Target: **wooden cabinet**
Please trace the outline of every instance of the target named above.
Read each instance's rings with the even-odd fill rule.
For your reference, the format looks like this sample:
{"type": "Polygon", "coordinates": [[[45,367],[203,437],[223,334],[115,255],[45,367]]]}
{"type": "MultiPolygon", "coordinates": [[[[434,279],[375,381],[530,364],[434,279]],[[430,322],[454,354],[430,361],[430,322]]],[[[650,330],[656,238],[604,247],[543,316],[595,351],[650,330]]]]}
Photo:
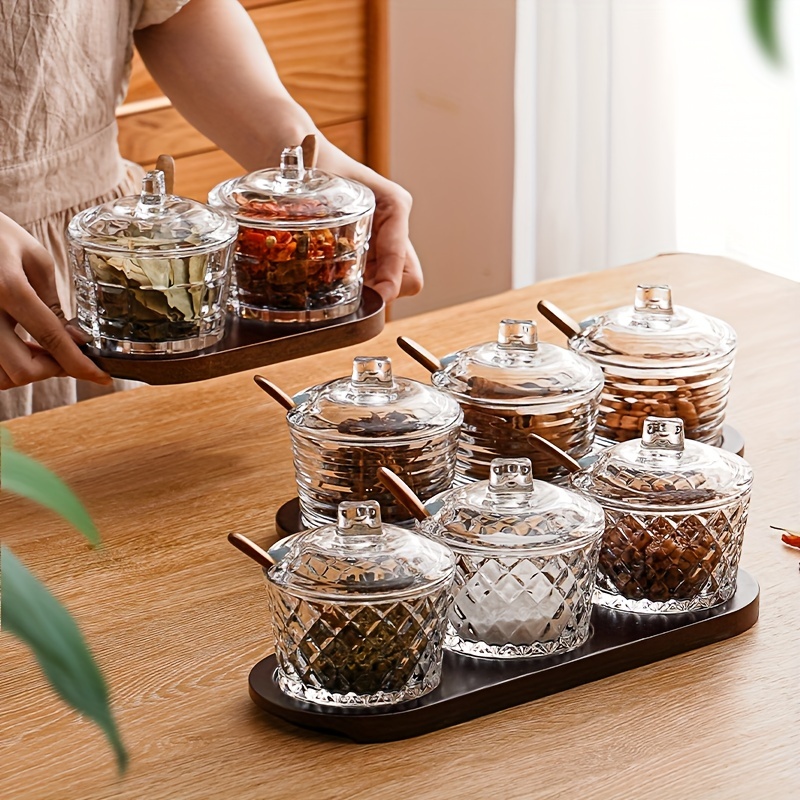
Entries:
{"type": "MultiPolygon", "coordinates": [[[[385,92],[381,86],[385,73],[384,0],[241,0],[260,32],[285,86],[330,140],[353,157],[383,171],[381,154],[385,152],[385,92]]],[[[124,157],[150,168],[160,153],[170,153],[176,160],[176,192],[204,201],[210,188],[222,180],[241,174],[245,170],[184,120],[160,91],[137,54],[134,58],[128,96],[117,112],[120,150],[124,157]]]]}

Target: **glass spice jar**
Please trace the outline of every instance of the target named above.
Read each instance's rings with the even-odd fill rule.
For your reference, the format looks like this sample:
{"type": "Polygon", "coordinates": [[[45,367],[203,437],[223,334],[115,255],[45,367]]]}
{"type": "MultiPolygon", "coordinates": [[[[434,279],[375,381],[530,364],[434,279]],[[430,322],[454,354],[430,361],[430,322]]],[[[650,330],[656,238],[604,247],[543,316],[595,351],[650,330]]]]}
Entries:
{"type": "Polygon", "coordinates": [[[236,220],[239,228],[235,252],[232,303],[235,311],[241,317],[272,322],[306,323],[341,317],[356,311],[360,303],[365,265],[375,203],[373,192],[360,183],[304,166],[302,146],[283,149],[280,167],[258,171],[219,184],[209,193],[209,205],[228,211],[236,220]]]}
{"type": "Polygon", "coordinates": [[[356,357],[353,363],[352,375],[310,388],[295,398],[297,406],[287,413],[302,517],[305,526],[314,526],[335,520],[339,503],[345,500],[376,500],[380,502],[386,521],[411,524],[411,516],[377,480],[377,469],[382,466],[399,474],[421,498],[427,499],[450,487],[453,481],[459,428],[463,416],[458,404],[449,396],[415,380],[393,376],[390,359],[386,357],[356,357]]]}
{"type": "Polygon", "coordinates": [[[120,198],[80,212],[71,220],[67,232],[70,261],[76,293],[78,325],[92,337],[91,346],[103,352],[159,356],[205,349],[219,341],[224,335],[232,250],[237,226],[229,217],[190,199],[166,194],[163,171],[155,170],[144,175],[141,195],[120,198]]]}
{"type": "Polygon", "coordinates": [[[592,603],[603,524],[603,510],[593,500],[552,484],[533,480],[529,459],[493,459],[489,480],[449,490],[427,504],[434,514],[419,524],[422,532],[446,544],[455,552],[457,564],[453,603],[448,613],[446,647],[469,655],[502,658],[528,657],[568,652],[582,645],[589,636],[592,603]]]}
{"type": "Polygon", "coordinates": [[[571,349],[596,361],[604,371],[604,388],[601,396],[597,432],[599,438],[611,443],[639,438],[644,419],[650,415],[682,418],[688,438],[714,445],[720,445],[736,347],[736,333],[727,323],[688,308],[673,306],[670,287],[665,285],[638,285],[633,305],[614,309],[598,317],[568,342],[571,349]]]}
{"type": "Polygon", "coordinates": [[[445,620],[455,568],[453,555],[445,546],[409,530],[382,523],[378,502],[344,502],[338,508],[338,522],[291,536],[282,543],[287,551],[277,565],[265,570],[278,664],[277,683],[285,693],[305,701],[342,706],[372,706],[409,701],[434,689],[440,683],[445,620]]]}
{"type": "Polygon", "coordinates": [[[684,423],[678,418],[647,417],[641,440],[630,440],[605,449],[588,469],[571,476],[572,487],[598,502],[605,512],[605,529],[599,563],[597,602],[613,608],[641,612],[682,612],[708,608],[729,600],[735,590],[753,476],[750,466],[738,456],[718,448],[684,438],[684,423]]]}
{"type": "Polygon", "coordinates": [[[531,320],[506,320],[500,323],[497,341],[472,346],[444,358],[442,369],[432,375],[432,384],[458,400],[464,414],[456,466],[457,484],[489,479],[491,461],[497,457],[526,457],[532,460],[535,479],[552,480],[565,475],[565,471],[550,456],[531,445],[528,434],[537,433],[577,459],[588,453],[593,443],[599,397],[603,383],[602,372],[592,361],[560,347],[538,341],[536,324],[531,320]]]}

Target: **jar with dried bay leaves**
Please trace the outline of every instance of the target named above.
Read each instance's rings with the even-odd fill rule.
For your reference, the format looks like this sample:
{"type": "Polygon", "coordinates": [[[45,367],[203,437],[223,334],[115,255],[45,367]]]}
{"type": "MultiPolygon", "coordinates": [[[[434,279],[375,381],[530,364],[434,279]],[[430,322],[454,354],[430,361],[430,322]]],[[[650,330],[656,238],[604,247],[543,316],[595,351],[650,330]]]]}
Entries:
{"type": "Polygon", "coordinates": [[[92,347],[104,352],[158,356],[189,352],[212,346],[223,337],[230,280],[230,266],[237,225],[232,219],[193,200],[167,194],[162,171],[154,170],[145,174],[141,195],[120,198],[81,212],[71,220],[67,233],[77,304],[77,317],[80,327],[92,336],[92,347]]]}
{"type": "Polygon", "coordinates": [[[540,435],[577,459],[587,454],[592,446],[596,422],[598,401],[603,383],[602,371],[592,361],[560,347],[539,341],[535,321],[510,319],[501,321],[497,341],[471,346],[442,359],[443,368],[432,375],[432,384],[458,400],[464,414],[459,444],[457,467],[457,483],[489,479],[491,461],[497,457],[529,458],[533,464],[533,474],[536,479],[550,480],[564,476],[564,470],[548,455],[535,448],[528,439],[531,432],[540,435]]]}
{"type": "Polygon", "coordinates": [[[684,424],[680,419],[649,417],[644,422],[642,437],[606,448],[588,469],[571,476],[572,487],[597,501],[605,512],[605,527],[598,569],[598,603],[622,610],[657,613],[691,611],[715,606],[729,599],[735,590],[753,476],[750,466],[740,457],[716,447],[684,439],[684,424]]]}

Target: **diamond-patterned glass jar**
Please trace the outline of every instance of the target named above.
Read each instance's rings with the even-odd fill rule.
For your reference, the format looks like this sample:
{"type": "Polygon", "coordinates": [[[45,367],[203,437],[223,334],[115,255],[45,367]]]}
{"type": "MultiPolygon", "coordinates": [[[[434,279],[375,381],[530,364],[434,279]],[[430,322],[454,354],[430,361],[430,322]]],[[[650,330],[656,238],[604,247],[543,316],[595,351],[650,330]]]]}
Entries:
{"type": "Polygon", "coordinates": [[[729,599],[734,594],[753,476],[751,468],[742,458],[726,451],[684,438],[684,423],[679,419],[650,417],[645,420],[642,439],[621,443],[605,450],[587,470],[571,476],[572,487],[595,499],[604,508],[606,524],[599,564],[597,600],[604,605],[623,610],[654,613],[691,611],[715,606],[729,599]]]}
{"type": "Polygon", "coordinates": [[[296,534],[283,541],[288,551],[276,565],[265,571],[271,607],[280,688],[289,695],[310,702],[342,706],[371,706],[408,701],[433,690],[440,682],[445,622],[455,567],[453,554],[443,545],[406,529],[381,523],[379,506],[374,500],[362,503],[348,502],[339,505],[339,523],[296,534]]]}
{"type": "Polygon", "coordinates": [[[446,543],[456,554],[457,564],[454,601],[448,615],[447,648],[470,655],[500,658],[528,657],[566,652],[583,644],[588,636],[599,548],[603,530],[603,510],[591,500],[551,484],[533,480],[529,459],[493,459],[490,480],[452,489],[427,504],[434,514],[420,524],[424,533],[446,543]]]}
{"type": "Polygon", "coordinates": [[[600,400],[597,435],[608,443],[637,439],[641,435],[644,419],[649,416],[674,417],[683,419],[687,438],[714,445],[720,444],[735,356],[736,336],[732,327],[723,321],[682,306],[673,306],[670,287],[666,285],[638,285],[633,305],[611,310],[599,316],[568,342],[571,349],[596,361],[603,369],[604,387],[600,400]]]}
{"type": "Polygon", "coordinates": [[[588,453],[593,443],[599,397],[603,383],[602,371],[592,361],[560,347],[538,341],[536,323],[530,320],[502,320],[497,341],[472,346],[444,358],[442,369],[432,375],[432,384],[456,398],[465,416],[461,428],[455,479],[460,484],[489,479],[491,461],[497,457],[526,457],[532,461],[535,479],[550,480],[562,476],[564,471],[550,456],[531,445],[528,434],[537,433],[577,459],[588,453]]]}
{"type": "Polygon", "coordinates": [[[452,486],[462,413],[457,402],[444,393],[415,380],[393,376],[390,359],[385,357],[355,357],[352,375],[310,388],[295,398],[297,406],[287,414],[291,437],[296,479],[303,522],[310,527],[335,521],[339,502],[345,501],[375,500],[380,503],[386,522],[412,524],[410,515],[377,480],[377,469],[382,466],[399,474],[424,501],[452,486]]]}

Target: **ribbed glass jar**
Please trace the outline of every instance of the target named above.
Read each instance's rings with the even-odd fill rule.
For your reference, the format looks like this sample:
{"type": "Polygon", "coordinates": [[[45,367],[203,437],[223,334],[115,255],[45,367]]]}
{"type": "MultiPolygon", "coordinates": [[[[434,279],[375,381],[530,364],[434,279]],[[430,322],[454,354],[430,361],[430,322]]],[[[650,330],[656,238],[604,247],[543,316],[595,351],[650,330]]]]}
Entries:
{"type": "Polygon", "coordinates": [[[562,348],[538,342],[536,324],[529,320],[502,320],[497,340],[465,349],[443,359],[443,368],[432,375],[432,384],[455,397],[464,413],[456,467],[456,482],[461,485],[489,478],[492,459],[499,457],[530,458],[535,479],[552,480],[565,476],[565,471],[551,457],[530,443],[529,434],[537,433],[577,459],[586,455],[592,446],[603,379],[601,370],[591,361],[562,348]]]}
{"type": "Polygon", "coordinates": [[[335,520],[339,502],[353,500],[375,500],[380,502],[386,522],[412,524],[411,515],[377,479],[377,468],[385,467],[400,475],[422,499],[427,499],[450,487],[453,481],[461,413],[458,403],[445,394],[411,379],[393,377],[390,359],[383,357],[359,357],[354,360],[352,376],[317,386],[297,397],[298,405],[288,413],[296,480],[303,522],[308,526],[317,526],[335,520]]]}
{"type": "Polygon", "coordinates": [[[634,305],[615,309],[600,316],[568,342],[573,350],[596,361],[604,372],[604,386],[600,401],[597,435],[608,443],[626,441],[640,437],[644,419],[649,416],[681,418],[685,425],[685,434],[688,438],[714,445],[720,444],[734,362],[736,339],[734,330],[723,321],[680,306],[673,306],[670,288],[664,285],[639,285],[636,291],[634,305]]]}

